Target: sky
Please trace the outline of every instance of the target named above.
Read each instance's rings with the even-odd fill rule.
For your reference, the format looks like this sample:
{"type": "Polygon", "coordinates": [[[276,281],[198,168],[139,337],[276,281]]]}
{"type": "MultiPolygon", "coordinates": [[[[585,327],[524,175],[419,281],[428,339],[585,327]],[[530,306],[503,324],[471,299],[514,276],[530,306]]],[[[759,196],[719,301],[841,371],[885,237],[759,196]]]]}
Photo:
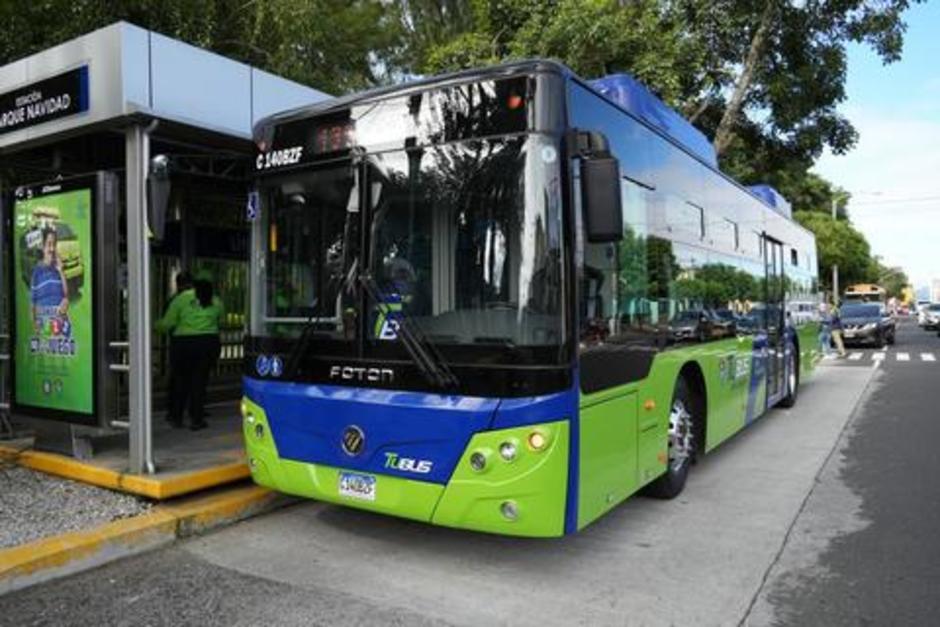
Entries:
{"type": "Polygon", "coordinates": [[[874,254],[880,255],[886,264],[902,266],[916,288],[927,285],[933,277],[940,279],[940,2],[934,0],[908,9],[905,18],[908,25],[901,61],[885,66],[876,53],[864,46],[850,46],[848,57],[847,100],[838,108],[855,126],[860,136],[857,146],[846,155],[823,154],[813,170],[853,194],[848,207],[853,224],[867,236],[874,254]]]}

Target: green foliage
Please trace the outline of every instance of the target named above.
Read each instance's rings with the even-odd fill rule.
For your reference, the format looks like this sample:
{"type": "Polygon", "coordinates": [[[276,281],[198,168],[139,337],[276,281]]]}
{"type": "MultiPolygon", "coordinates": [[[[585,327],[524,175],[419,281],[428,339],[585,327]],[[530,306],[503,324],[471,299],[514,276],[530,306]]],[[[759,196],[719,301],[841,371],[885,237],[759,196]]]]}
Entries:
{"type": "Polygon", "coordinates": [[[797,221],[816,235],[819,277],[822,284],[831,290],[831,271],[833,264],[838,264],[841,286],[872,281],[870,246],[864,236],[846,220],[833,220],[830,216],[816,212],[800,212],[795,215],[797,221]]]}
{"type": "Polygon", "coordinates": [[[206,0],[198,2],[187,0],[46,0],[31,2],[0,1],[0,23],[6,35],[0,39],[0,64],[9,62],[120,20],[124,20],[318,88],[329,93],[340,93],[363,88],[388,79],[389,68],[379,61],[392,57],[402,44],[402,25],[397,7],[378,0],[270,0],[264,3],[241,0],[206,0]]]}
{"type": "Polygon", "coordinates": [[[682,70],[698,63],[698,46],[685,35],[685,24],[664,3],[648,0],[617,2],[606,0],[479,0],[471,2],[472,14],[464,33],[441,31],[442,38],[435,44],[420,43],[424,54],[413,56],[413,70],[422,73],[435,73],[500,62],[505,60],[538,57],[558,59],[586,77],[626,70],[655,89],[666,101],[677,102],[688,88],[685,82],[688,74],[682,70]]]}
{"type": "Polygon", "coordinates": [[[879,257],[875,256],[871,261],[870,272],[871,281],[885,288],[888,298],[892,297],[902,299],[904,295],[904,288],[910,284],[909,278],[902,268],[895,266],[885,266],[881,261],[879,257]]]}

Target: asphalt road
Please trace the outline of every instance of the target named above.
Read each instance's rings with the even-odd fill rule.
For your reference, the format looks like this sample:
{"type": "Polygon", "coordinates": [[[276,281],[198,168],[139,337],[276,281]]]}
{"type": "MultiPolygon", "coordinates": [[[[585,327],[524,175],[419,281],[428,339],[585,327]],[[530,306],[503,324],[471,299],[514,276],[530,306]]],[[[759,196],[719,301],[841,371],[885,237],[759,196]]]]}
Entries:
{"type": "MultiPolygon", "coordinates": [[[[923,467],[912,466],[900,449],[885,453],[882,438],[904,439],[908,455],[931,446],[926,432],[900,434],[911,421],[893,420],[895,434],[874,433],[875,442],[867,442],[869,407],[852,414],[867,393],[876,404],[879,392],[868,387],[873,378],[881,389],[895,367],[902,382],[917,367],[937,385],[940,362],[876,362],[870,358],[829,362],[802,388],[797,408],[772,412],[697,465],[682,497],[669,502],[634,497],[579,534],[555,540],[523,540],[445,529],[313,502],[294,506],[209,535],[69,578],[0,597],[0,623],[14,625],[53,624],[149,625],[359,624],[664,625],[668,624],[723,625],[745,623],[827,624],[846,611],[847,622],[859,623],[857,601],[837,601],[818,591],[827,586],[845,586],[837,592],[848,596],[851,586],[841,580],[874,565],[887,577],[894,552],[917,542],[894,528],[886,529],[897,538],[868,559],[846,554],[840,562],[839,543],[853,541],[906,507],[912,511],[900,525],[921,531],[936,523],[936,512],[915,524],[913,520],[932,484],[923,467]],[[857,445],[859,459],[875,458],[875,467],[843,459],[857,445]],[[879,468],[891,456],[898,457],[897,467],[879,468]],[[904,472],[903,491],[892,476],[904,472]],[[891,493],[889,502],[866,503],[891,493]]],[[[923,390],[901,383],[913,398],[924,398],[923,390]]],[[[930,576],[928,561],[921,555],[919,576],[930,576]]],[[[899,562],[892,572],[910,572],[899,562]]],[[[869,613],[878,622],[884,613],[869,613]]]]}
{"type": "MultiPolygon", "coordinates": [[[[940,623],[940,448],[940,363],[920,357],[935,353],[940,360],[940,339],[935,332],[928,333],[909,323],[900,327],[896,345],[887,349],[864,400],[839,444],[839,453],[827,465],[809,499],[750,617],[754,624],[807,625],[935,625],[940,623]]],[[[871,367],[873,350],[866,350],[864,358],[834,364],[846,368],[871,367]]]]}

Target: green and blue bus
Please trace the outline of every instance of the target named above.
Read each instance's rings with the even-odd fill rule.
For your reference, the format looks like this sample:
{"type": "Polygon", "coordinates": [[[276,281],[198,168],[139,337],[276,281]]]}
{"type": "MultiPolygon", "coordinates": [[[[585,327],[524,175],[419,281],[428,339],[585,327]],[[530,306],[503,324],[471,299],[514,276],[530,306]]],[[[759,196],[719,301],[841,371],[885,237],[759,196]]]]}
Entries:
{"type": "Polygon", "coordinates": [[[767,188],[746,189],[719,171],[706,139],[624,74],[589,83],[554,61],[528,61],[442,76],[345,97],[266,118],[255,127],[257,185],[252,195],[251,326],[246,345],[243,414],[249,464],[254,481],[282,492],[446,526],[520,536],[559,536],[580,530],[637,491],[668,499],[681,492],[693,462],[776,405],[790,406],[819,356],[815,245],[812,235],[788,217],[784,200],[767,188]]]}

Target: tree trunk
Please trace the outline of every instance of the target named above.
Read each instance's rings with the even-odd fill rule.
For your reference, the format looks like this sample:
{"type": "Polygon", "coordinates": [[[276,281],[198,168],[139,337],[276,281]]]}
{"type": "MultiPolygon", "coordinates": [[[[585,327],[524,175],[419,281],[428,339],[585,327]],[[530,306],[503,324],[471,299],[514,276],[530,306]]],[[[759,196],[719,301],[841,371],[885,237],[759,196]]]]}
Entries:
{"type": "Polygon", "coordinates": [[[773,23],[775,15],[775,0],[767,0],[758,26],[752,38],[743,68],[734,89],[732,96],[725,109],[716,132],[713,144],[719,158],[730,144],[734,136],[734,128],[753,80],[754,74],[761,59],[769,30],[773,23]]]}

